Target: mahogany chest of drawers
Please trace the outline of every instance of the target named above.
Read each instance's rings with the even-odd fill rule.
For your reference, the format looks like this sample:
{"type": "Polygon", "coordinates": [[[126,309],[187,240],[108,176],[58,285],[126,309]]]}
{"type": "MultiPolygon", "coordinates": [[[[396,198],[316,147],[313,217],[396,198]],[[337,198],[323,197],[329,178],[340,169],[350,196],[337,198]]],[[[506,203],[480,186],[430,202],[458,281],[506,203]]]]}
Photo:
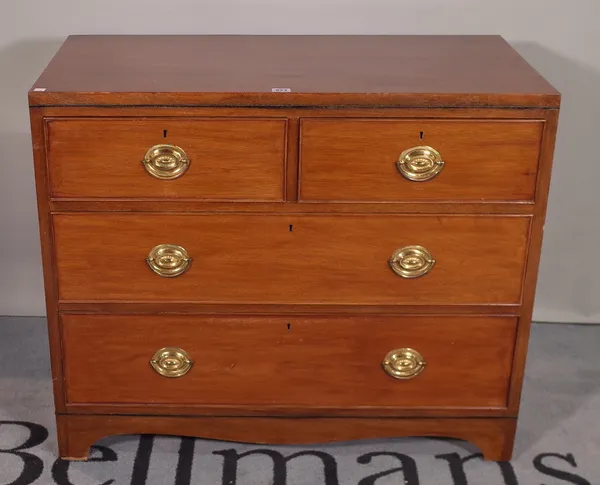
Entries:
{"type": "Polygon", "coordinates": [[[499,36],[77,36],[69,38],[29,93],[60,457],[85,460],[90,444],[105,435],[140,433],[173,434],[262,443],[302,443],[400,436],[446,436],[473,441],[490,460],[511,458],[533,305],[560,100],[560,95],[499,36]]]}

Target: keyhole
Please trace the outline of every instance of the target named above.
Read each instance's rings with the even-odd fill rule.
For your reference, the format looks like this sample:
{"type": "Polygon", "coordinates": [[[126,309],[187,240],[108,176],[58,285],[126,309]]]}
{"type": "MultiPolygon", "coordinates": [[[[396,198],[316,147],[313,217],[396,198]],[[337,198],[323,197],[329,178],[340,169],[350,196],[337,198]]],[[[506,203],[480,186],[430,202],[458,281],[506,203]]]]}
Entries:
{"type": "Polygon", "coordinates": [[[287,323],[287,330],[290,331],[291,329],[291,324],[289,323],[287,323]]]}
{"type": "Polygon", "coordinates": [[[163,137],[166,138],[167,138],[168,130],[164,129],[166,130],[163,130],[163,137]]]}
{"type": "Polygon", "coordinates": [[[423,140],[424,136],[424,132],[422,131],[420,131],[420,140],[423,140]]]}
{"type": "Polygon", "coordinates": [[[289,227],[289,232],[293,232],[293,224],[290,224],[289,227]]]}

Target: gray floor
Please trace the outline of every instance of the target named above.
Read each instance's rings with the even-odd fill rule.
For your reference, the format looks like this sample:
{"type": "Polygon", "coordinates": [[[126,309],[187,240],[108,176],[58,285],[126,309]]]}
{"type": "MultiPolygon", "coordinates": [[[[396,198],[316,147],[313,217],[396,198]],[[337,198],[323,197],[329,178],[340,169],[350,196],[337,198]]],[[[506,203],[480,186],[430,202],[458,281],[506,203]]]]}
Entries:
{"type": "Polygon", "coordinates": [[[384,440],[309,447],[262,447],[212,441],[157,437],[112,437],[100,441],[94,455],[99,461],[83,463],[56,462],[56,447],[45,320],[40,318],[5,318],[0,318],[0,484],[68,484],[81,485],[116,484],[285,485],[390,484],[423,485],[516,485],[600,484],[600,326],[556,325],[535,325],[533,329],[514,459],[509,466],[486,462],[474,458],[461,467],[457,461],[478,451],[472,446],[451,440],[415,439],[384,440]],[[285,456],[308,450],[324,453],[319,456],[301,455],[290,460],[287,468],[278,466],[274,476],[273,452],[278,451],[285,456]],[[239,458],[240,453],[267,449],[271,455],[255,453],[239,458]],[[235,466],[236,452],[239,459],[235,466]]]}

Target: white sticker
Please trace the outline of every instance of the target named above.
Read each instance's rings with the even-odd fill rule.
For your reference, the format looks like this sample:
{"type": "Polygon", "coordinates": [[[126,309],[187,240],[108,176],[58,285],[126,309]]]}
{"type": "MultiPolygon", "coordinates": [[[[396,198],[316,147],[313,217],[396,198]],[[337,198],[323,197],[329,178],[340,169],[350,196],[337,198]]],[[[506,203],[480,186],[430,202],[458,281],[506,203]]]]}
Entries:
{"type": "Polygon", "coordinates": [[[34,88],[33,91],[36,92],[44,92],[48,89],[46,88],[34,88]]]}
{"type": "Polygon", "coordinates": [[[272,92],[291,92],[291,90],[290,88],[286,88],[274,87],[276,88],[272,88],[272,92]]]}

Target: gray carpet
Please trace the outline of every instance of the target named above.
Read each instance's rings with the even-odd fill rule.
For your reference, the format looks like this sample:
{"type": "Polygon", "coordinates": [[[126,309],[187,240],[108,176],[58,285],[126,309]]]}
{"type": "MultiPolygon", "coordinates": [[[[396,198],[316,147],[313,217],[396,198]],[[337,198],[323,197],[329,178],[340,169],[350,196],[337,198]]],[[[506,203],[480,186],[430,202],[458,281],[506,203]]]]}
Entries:
{"type": "Polygon", "coordinates": [[[522,407],[513,462],[502,464],[483,462],[474,447],[455,440],[403,439],[356,442],[322,446],[293,447],[257,446],[201,440],[144,436],[110,437],[97,443],[90,462],[65,462],[57,459],[45,321],[39,318],[0,318],[0,485],[54,484],[63,485],[186,485],[447,485],[600,485],[600,326],[535,325],[532,334],[522,407]]]}

